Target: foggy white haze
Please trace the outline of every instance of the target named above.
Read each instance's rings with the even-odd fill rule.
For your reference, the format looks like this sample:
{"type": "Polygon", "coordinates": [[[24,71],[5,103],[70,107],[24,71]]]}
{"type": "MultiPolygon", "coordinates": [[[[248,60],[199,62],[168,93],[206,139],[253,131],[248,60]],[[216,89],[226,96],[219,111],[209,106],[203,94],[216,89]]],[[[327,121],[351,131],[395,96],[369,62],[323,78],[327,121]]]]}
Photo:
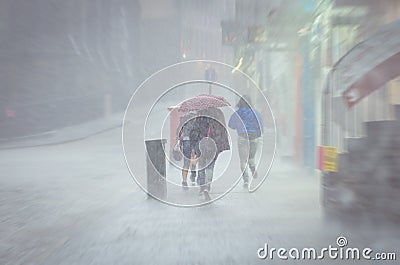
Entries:
{"type": "MultiPolygon", "coordinates": [[[[400,36],[400,1],[395,0],[117,0],[0,0],[0,206],[0,265],[22,264],[226,264],[395,264],[399,258],[400,188],[400,36]],[[183,159],[177,160],[173,157],[180,117],[186,113],[178,110],[183,102],[199,95],[222,97],[228,103],[217,107],[222,112],[228,137],[229,150],[222,151],[216,160],[209,201],[195,180],[185,189],[182,176],[183,159]],[[260,113],[262,127],[255,159],[257,178],[249,165],[250,178],[248,183],[243,179],[240,134],[228,124],[242,96],[250,98],[249,106],[260,113]],[[289,249],[315,248],[317,254],[331,245],[346,255],[346,248],[371,249],[370,258],[331,258],[327,250],[323,258],[292,257],[289,249]],[[287,260],[278,255],[278,248],[285,248],[287,260]]],[[[209,135],[217,148],[217,140],[209,135]]]]}

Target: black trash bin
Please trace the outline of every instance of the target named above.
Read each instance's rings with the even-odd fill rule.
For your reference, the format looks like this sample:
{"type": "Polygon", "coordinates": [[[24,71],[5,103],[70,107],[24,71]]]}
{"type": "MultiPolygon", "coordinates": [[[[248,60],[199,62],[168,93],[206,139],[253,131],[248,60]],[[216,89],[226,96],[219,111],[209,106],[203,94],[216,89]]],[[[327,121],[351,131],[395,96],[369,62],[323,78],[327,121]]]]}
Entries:
{"type": "Polygon", "coordinates": [[[145,141],[147,153],[147,192],[150,197],[154,197],[158,199],[165,199],[167,194],[166,171],[166,159],[164,150],[165,148],[166,139],[158,139],[156,140],[149,140],[145,141]]]}

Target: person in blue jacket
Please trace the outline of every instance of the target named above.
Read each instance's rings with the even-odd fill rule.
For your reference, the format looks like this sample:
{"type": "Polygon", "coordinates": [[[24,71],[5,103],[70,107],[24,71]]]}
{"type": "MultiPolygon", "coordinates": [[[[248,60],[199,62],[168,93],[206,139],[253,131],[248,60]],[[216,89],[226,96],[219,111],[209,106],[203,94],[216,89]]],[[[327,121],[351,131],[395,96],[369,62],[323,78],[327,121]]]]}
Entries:
{"type": "Polygon", "coordinates": [[[237,107],[239,108],[231,115],[228,125],[229,127],[236,130],[238,134],[238,146],[240,162],[240,166],[242,171],[242,175],[244,183],[244,187],[247,188],[248,186],[249,175],[248,174],[248,168],[250,168],[253,178],[257,178],[257,175],[255,161],[255,157],[258,147],[258,139],[262,136],[263,130],[263,124],[261,114],[257,111],[253,109],[252,110],[250,98],[247,96],[242,96],[238,102],[237,107]]]}

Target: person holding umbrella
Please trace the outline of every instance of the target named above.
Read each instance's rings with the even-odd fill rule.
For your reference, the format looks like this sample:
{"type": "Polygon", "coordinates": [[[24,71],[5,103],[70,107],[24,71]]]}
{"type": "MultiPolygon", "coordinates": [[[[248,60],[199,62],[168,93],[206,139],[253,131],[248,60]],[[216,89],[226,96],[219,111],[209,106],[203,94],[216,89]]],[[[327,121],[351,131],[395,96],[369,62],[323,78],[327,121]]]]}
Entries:
{"type": "Polygon", "coordinates": [[[177,128],[176,132],[177,138],[178,143],[183,155],[182,181],[182,186],[184,190],[188,190],[187,177],[189,169],[191,169],[191,174],[190,178],[193,184],[196,180],[196,165],[193,161],[194,151],[190,142],[190,133],[193,128],[194,121],[196,114],[193,110],[184,114],[180,119],[180,123],[177,128]]]}
{"type": "Polygon", "coordinates": [[[248,186],[248,167],[251,170],[253,178],[257,178],[256,166],[255,165],[255,155],[257,151],[258,147],[258,138],[262,136],[263,124],[261,115],[257,110],[252,109],[251,104],[250,98],[247,96],[242,96],[239,101],[237,105],[238,109],[230,118],[228,125],[231,128],[236,130],[238,134],[238,144],[240,163],[242,174],[244,184],[243,185],[246,189],[248,186]]]}
{"type": "Polygon", "coordinates": [[[198,162],[198,183],[200,187],[199,195],[204,195],[206,200],[211,200],[209,193],[213,176],[215,163],[220,153],[230,149],[226,126],[225,117],[219,107],[228,106],[230,105],[224,98],[211,95],[200,95],[185,101],[181,104],[180,111],[186,111],[195,110],[197,111],[193,126],[189,136],[191,145],[195,153],[194,160],[198,162]]]}

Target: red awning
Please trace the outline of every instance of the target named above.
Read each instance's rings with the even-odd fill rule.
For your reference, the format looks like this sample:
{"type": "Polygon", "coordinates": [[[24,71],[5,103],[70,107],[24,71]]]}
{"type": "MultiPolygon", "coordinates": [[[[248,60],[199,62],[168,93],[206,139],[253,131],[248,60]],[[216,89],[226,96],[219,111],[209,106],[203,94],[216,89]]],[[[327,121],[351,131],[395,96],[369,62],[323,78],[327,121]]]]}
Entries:
{"type": "Polygon", "coordinates": [[[400,75],[400,19],[384,26],[369,38],[355,46],[338,61],[328,75],[328,81],[325,86],[326,91],[333,91],[333,96],[338,105],[333,107],[336,109],[345,107],[350,108],[356,104],[365,97],[392,79],[400,75]]]}

